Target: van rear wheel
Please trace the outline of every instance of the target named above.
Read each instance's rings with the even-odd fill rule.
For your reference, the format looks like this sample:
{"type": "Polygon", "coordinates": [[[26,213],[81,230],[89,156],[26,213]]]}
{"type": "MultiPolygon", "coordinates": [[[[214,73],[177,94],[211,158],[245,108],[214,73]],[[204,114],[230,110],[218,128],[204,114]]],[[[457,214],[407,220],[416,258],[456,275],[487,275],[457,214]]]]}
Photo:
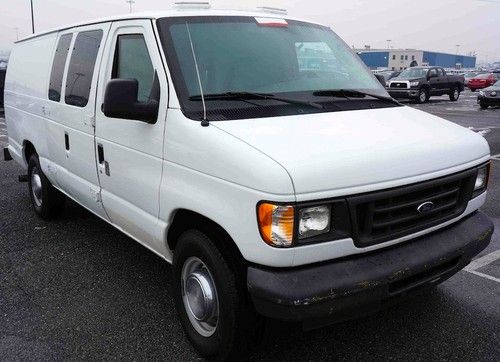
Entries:
{"type": "Polygon", "coordinates": [[[30,198],[35,211],[42,219],[50,219],[57,215],[63,208],[65,199],[64,195],[53,187],[42,171],[38,156],[34,154],[29,158],[28,169],[28,186],[30,198]]]}
{"type": "Polygon", "coordinates": [[[256,323],[257,317],[245,297],[244,292],[238,283],[238,274],[228,264],[219,250],[208,236],[198,230],[190,230],[183,233],[180,237],[174,252],[173,269],[173,291],[176,308],[178,312],[182,326],[189,340],[200,354],[207,358],[221,360],[236,358],[246,352],[253,344],[256,323]]]}

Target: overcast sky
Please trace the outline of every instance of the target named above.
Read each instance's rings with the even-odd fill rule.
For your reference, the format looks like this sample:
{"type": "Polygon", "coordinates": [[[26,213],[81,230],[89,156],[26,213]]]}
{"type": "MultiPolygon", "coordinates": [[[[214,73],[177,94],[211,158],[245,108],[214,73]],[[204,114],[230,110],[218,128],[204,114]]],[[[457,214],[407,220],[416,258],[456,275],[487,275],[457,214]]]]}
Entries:
{"type": "MultiPolygon", "coordinates": [[[[329,26],[335,31],[350,45],[362,48],[365,44],[375,48],[387,47],[387,39],[392,39],[391,46],[397,48],[414,48],[455,53],[457,43],[461,54],[476,51],[480,61],[500,60],[500,0],[258,0],[213,0],[212,6],[218,8],[227,8],[250,9],[257,6],[270,6],[286,8],[290,15],[313,20],[329,26]]],[[[35,7],[35,28],[39,31],[89,19],[128,12],[128,5],[125,0],[33,0],[35,7]]],[[[17,36],[22,37],[31,33],[29,0],[0,0],[0,49],[9,49],[17,36]]],[[[135,0],[133,11],[168,9],[174,1],[164,0],[135,0]]]]}

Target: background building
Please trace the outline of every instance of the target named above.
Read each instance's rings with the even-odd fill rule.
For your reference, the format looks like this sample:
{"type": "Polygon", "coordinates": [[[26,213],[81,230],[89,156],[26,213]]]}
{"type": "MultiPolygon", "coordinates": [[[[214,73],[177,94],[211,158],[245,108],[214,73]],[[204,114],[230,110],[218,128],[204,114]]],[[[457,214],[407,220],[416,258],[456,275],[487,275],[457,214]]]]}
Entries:
{"type": "Polygon", "coordinates": [[[370,69],[381,69],[402,70],[408,68],[413,61],[416,61],[418,65],[440,66],[446,68],[454,68],[458,69],[465,68],[475,68],[476,64],[476,57],[470,56],[434,52],[421,50],[411,49],[354,49],[370,69]]]}

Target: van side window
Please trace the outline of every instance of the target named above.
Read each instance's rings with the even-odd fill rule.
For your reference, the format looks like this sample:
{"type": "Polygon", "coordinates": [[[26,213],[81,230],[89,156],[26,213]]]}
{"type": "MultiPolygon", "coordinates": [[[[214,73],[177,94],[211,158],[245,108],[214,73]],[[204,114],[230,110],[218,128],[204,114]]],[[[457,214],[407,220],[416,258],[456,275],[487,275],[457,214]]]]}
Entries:
{"type": "Polygon", "coordinates": [[[62,82],[63,78],[64,69],[72,38],[73,34],[65,34],[60,37],[53,60],[50,78],[49,88],[48,95],[49,100],[59,102],[61,97],[62,82]]]}
{"type": "Polygon", "coordinates": [[[85,107],[88,102],[97,55],[103,34],[102,30],[93,30],[78,33],[75,42],[68,70],[66,84],[65,103],[80,107],[85,107]]]}
{"type": "Polygon", "coordinates": [[[113,65],[112,78],[131,79],[136,79],[138,82],[138,102],[144,102],[149,101],[152,89],[155,72],[149,55],[143,34],[124,34],[117,37],[115,56],[113,65]]]}

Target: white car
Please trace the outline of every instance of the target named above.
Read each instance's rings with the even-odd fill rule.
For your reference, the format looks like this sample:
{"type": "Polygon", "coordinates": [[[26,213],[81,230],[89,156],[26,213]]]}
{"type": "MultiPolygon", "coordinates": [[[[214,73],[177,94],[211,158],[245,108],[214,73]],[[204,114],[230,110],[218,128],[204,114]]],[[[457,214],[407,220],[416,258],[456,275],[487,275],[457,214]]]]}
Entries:
{"type": "Polygon", "coordinates": [[[327,26],[292,18],[277,11],[240,12],[182,8],[175,10],[113,17],[36,34],[16,43],[12,51],[5,86],[5,114],[8,132],[8,147],[4,149],[5,159],[13,159],[27,170],[29,193],[36,214],[47,219],[62,211],[65,197],[70,198],[173,264],[173,292],[180,319],[189,339],[203,356],[228,359],[250,346],[263,316],[303,323],[308,328],[359,316],[421,287],[438,284],[461,269],[489,243],[494,225],[479,209],[485,203],[490,154],[487,142],[472,131],[394,101],[353,51],[327,26]]]}

